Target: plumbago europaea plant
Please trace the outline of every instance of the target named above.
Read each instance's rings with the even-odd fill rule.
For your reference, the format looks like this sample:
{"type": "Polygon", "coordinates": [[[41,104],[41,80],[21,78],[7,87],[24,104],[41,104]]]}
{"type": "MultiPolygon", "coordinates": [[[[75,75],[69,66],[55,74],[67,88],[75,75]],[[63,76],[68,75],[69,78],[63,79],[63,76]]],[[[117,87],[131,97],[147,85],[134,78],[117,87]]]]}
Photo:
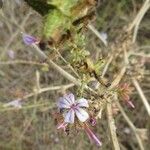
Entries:
{"type": "MultiPolygon", "coordinates": [[[[130,99],[129,95],[130,95],[132,90],[128,83],[123,83],[110,89],[111,85],[107,79],[102,78],[101,75],[105,60],[93,61],[90,57],[90,52],[85,48],[86,42],[86,38],[84,35],[85,30],[88,23],[94,16],[94,12],[96,3],[96,0],[25,0],[33,9],[43,16],[43,30],[41,40],[29,35],[23,34],[23,39],[24,43],[28,45],[37,44],[41,48],[46,49],[50,51],[53,50],[54,54],[57,55],[56,51],[57,49],[61,55],[61,51],[58,50],[62,48],[64,53],[68,54],[66,58],[68,63],[70,64],[80,80],[81,80],[82,84],[74,93],[67,93],[62,97],[58,101],[58,111],[55,116],[58,123],[57,129],[61,129],[68,134],[69,134],[70,129],[74,129],[77,131],[83,130],[87,133],[88,137],[98,145],[101,146],[101,142],[97,136],[93,132],[90,128],[91,127],[96,125],[96,119],[101,118],[101,113],[105,108],[107,103],[114,103],[117,97],[133,108],[134,106],[130,99]],[[94,92],[90,92],[86,89],[84,85],[88,85],[94,92]],[[75,95],[76,95],[79,99],[75,101],[75,95]]],[[[113,44],[110,46],[112,50],[116,50],[114,57],[118,57],[118,56],[122,49],[126,51],[128,50],[131,43],[127,33],[126,35],[118,38],[121,42],[120,41],[121,45],[117,44],[118,45],[113,44]]],[[[53,59],[56,57],[52,58],[51,57],[48,59],[53,59]]],[[[119,43],[118,41],[115,43],[119,43]]]]}

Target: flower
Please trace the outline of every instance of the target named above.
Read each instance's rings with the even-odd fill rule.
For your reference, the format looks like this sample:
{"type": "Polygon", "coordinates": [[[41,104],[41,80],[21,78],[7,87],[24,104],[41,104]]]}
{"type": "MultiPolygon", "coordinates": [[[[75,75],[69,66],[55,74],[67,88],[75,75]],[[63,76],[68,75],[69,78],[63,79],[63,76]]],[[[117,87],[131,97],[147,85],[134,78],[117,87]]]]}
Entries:
{"type": "Polygon", "coordinates": [[[58,106],[59,109],[65,109],[66,111],[64,115],[64,121],[65,123],[69,123],[73,124],[75,119],[75,115],[81,122],[85,122],[89,117],[88,113],[82,108],[90,107],[89,106],[87,100],[83,98],[80,99],[75,101],[74,95],[71,93],[72,94],[65,95],[59,99],[58,106]]]}
{"type": "Polygon", "coordinates": [[[117,88],[120,90],[118,90],[120,98],[124,100],[127,104],[133,108],[135,108],[135,107],[131,100],[130,101],[130,96],[129,96],[131,93],[133,89],[128,85],[130,84],[125,83],[121,85],[117,88]]]}
{"type": "Polygon", "coordinates": [[[23,36],[23,42],[27,45],[38,44],[39,42],[39,40],[34,37],[30,35],[26,34],[23,33],[22,38],[23,36]]]}
{"type": "Polygon", "coordinates": [[[21,100],[19,99],[15,100],[14,100],[5,104],[4,103],[4,107],[12,106],[16,108],[22,108],[21,100]]]}
{"type": "Polygon", "coordinates": [[[97,146],[101,146],[103,144],[101,142],[93,132],[88,126],[87,124],[84,124],[84,127],[85,131],[87,134],[90,140],[96,143],[97,146]]]}

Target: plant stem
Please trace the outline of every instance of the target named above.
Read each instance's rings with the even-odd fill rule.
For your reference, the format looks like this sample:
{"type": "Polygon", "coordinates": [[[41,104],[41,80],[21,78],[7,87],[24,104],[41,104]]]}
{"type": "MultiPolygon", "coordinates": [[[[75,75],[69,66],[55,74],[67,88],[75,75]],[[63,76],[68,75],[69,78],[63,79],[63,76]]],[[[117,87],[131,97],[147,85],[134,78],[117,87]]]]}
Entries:
{"type": "Polygon", "coordinates": [[[116,101],[116,103],[124,118],[132,130],[135,135],[136,138],[138,142],[139,146],[141,150],[144,150],[144,147],[140,137],[137,132],[136,129],[136,128],[125,112],[124,110],[118,101],[116,101]]]}
{"type": "Polygon", "coordinates": [[[135,87],[139,94],[144,105],[149,116],[150,118],[150,106],[147,99],[146,98],[138,82],[134,77],[132,80],[132,81],[135,87]]]}
{"type": "Polygon", "coordinates": [[[111,136],[111,137],[113,144],[113,149],[116,150],[120,150],[120,148],[116,133],[116,129],[115,122],[114,117],[113,119],[112,108],[111,103],[107,103],[107,116],[109,128],[111,136]]]}

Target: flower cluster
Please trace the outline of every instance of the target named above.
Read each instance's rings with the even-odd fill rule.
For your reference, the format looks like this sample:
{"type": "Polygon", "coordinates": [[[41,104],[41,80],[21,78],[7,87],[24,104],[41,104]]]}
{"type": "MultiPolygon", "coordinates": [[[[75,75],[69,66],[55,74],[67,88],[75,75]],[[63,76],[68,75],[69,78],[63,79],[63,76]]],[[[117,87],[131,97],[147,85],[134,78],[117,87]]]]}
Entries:
{"type": "Polygon", "coordinates": [[[135,107],[131,100],[130,99],[130,95],[133,89],[128,85],[130,84],[125,83],[121,85],[118,87],[118,93],[120,98],[130,106],[130,107],[135,108],[135,107]]]}
{"type": "MultiPolygon", "coordinates": [[[[71,92],[71,94],[65,95],[59,99],[58,104],[58,108],[64,113],[62,113],[64,120],[63,118],[63,122],[60,123],[57,128],[58,129],[62,128],[65,132],[66,127],[70,124],[72,124],[72,125],[77,122],[78,122],[82,123],[80,124],[87,134],[91,141],[95,142],[97,145],[101,146],[101,142],[100,141],[89,127],[87,122],[88,120],[92,121],[91,120],[89,116],[89,115],[85,109],[89,107],[88,101],[84,98],[82,98],[77,100],[76,101],[74,96],[71,92]]],[[[92,120],[93,125],[95,125],[95,120],[92,120]]]]}

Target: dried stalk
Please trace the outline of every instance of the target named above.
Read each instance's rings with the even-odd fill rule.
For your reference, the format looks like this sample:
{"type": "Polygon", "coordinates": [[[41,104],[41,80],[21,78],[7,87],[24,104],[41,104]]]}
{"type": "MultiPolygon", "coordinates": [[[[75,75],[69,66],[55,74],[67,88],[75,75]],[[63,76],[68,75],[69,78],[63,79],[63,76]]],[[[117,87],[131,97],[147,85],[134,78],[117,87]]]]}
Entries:
{"type": "Polygon", "coordinates": [[[102,41],[105,46],[107,46],[107,41],[105,40],[104,39],[94,26],[93,26],[90,24],[88,24],[88,28],[102,41]]]}
{"type": "MultiPolygon", "coordinates": [[[[50,60],[46,54],[42,51],[40,49],[36,44],[32,44],[33,48],[37,51],[35,51],[41,58],[42,59],[46,61],[47,61],[47,63],[57,71],[63,76],[67,79],[75,84],[75,85],[80,86],[82,85],[81,81],[77,79],[72,75],[67,72],[51,60],[50,60]]],[[[84,85],[84,88],[96,94],[96,92],[92,89],[90,88],[86,85],[84,85]]]]}
{"type": "Polygon", "coordinates": [[[150,0],[145,0],[145,1],[143,5],[139,11],[137,15],[130,25],[129,24],[128,31],[131,31],[141,20],[147,11],[149,7],[150,3],[150,0]],[[147,6],[148,6],[148,7],[147,8],[147,6]]]}
{"type": "Polygon", "coordinates": [[[32,65],[45,66],[49,65],[45,63],[40,63],[35,61],[23,60],[15,60],[13,61],[0,61],[0,65],[10,65],[19,64],[32,65]]]}
{"type": "Polygon", "coordinates": [[[112,108],[111,103],[108,103],[107,106],[107,116],[108,120],[109,124],[108,122],[111,137],[113,145],[113,149],[116,150],[120,150],[120,148],[116,133],[116,129],[115,122],[114,117],[113,119],[112,108]]]}
{"type": "MultiPolygon", "coordinates": [[[[25,100],[32,97],[36,94],[40,94],[48,91],[51,91],[63,89],[67,89],[73,87],[74,85],[72,82],[71,84],[56,86],[48,87],[39,89],[36,91],[26,95],[23,97],[18,99],[21,101],[21,100],[25,100]]],[[[4,104],[4,108],[5,107],[8,105],[4,104]]],[[[13,99],[12,101],[14,101],[13,99]]]]}
{"type": "Polygon", "coordinates": [[[146,98],[138,82],[134,77],[132,80],[132,81],[135,87],[139,94],[144,105],[149,116],[150,118],[150,106],[147,99],[146,98]]]}
{"type": "Polygon", "coordinates": [[[20,32],[20,31],[25,25],[30,16],[31,16],[32,12],[30,10],[29,12],[25,17],[20,26],[21,27],[17,29],[10,37],[10,38],[6,44],[6,45],[2,53],[1,54],[0,59],[2,59],[5,53],[15,38],[20,32]]]}
{"type": "Polygon", "coordinates": [[[124,118],[132,130],[135,135],[136,138],[138,142],[139,146],[141,150],[144,150],[144,147],[140,137],[136,130],[136,128],[132,122],[126,114],[124,110],[118,101],[116,101],[116,103],[118,107],[124,118]]]}
{"type": "Polygon", "coordinates": [[[36,44],[31,45],[33,46],[37,53],[42,59],[47,61],[51,66],[52,67],[56,70],[62,75],[70,81],[74,83],[75,85],[80,86],[81,86],[81,82],[79,81],[74,77],[70,74],[64,70],[59,66],[51,60],[50,60],[46,54],[42,51],[40,49],[36,44]]]}

